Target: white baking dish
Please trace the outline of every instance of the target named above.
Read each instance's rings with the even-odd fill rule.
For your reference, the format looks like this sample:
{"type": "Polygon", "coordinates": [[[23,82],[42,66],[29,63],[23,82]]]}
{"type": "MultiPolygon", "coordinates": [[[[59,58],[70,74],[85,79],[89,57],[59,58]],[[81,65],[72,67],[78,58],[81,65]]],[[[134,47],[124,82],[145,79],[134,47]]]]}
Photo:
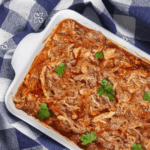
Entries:
{"type": "Polygon", "coordinates": [[[7,109],[14,115],[28,123],[41,131],[52,138],[65,146],[70,149],[74,150],[78,150],[81,149],[52,129],[48,128],[43,125],[37,120],[30,116],[29,116],[24,112],[15,108],[15,106],[12,100],[12,96],[14,96],[19,86],[22,82],[30,67],[33,61],[37,54],[41,51],[43,47],[45,42],[43,44],[43,42],[46,38],[56,26],[58,23],[64,19],[68,18],[76,20],[78,22],[83,25],[92,29],[101,31],[105,36],[114,41],[120,44],[124,47],[126,47],[129,52],[139,57],[140,56],[150,60],[150,55],[144,52],[127,42],[120,38],[103,28],[91,21],[79,14],[71,10],[64,10],[59,12],[55,15],[47,26],[42,32],[38,33],[33,33],[26,36],[19,44],[13,56],[12,61],[12,65],[15,71],[15,77],[5,96],[5,101],[7,109]]]}

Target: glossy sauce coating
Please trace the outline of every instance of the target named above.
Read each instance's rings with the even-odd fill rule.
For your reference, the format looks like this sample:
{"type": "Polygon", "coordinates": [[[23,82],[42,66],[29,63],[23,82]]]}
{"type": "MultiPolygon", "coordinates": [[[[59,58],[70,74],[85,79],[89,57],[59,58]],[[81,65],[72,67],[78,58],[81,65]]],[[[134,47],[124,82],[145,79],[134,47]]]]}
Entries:
{"type": "Polygon", "coordinates": [[[145,148],[150,149],[150,121],[149,102],[144,100],[143,95],[144,97],[145,92],[150,90],[150,69],[149,64],[127,52],[118,45],[104,36],[101,32],[92,30],[81,25],[75,21],[67,18],[60,23],[53,34],[49,38],[41,52],[37,56],[24,80],[18,89],[17,94],[13,98],[16,108],[20,109],[26,112],[27,114],[37,118],[40,103],[46,103],[51,114],[47,119],[41,120],[46,124],[59,132],[59,133],[73,141],[80,147],[86,150],[131,150],[131,144],[140,143],[145,148]],[[115,93],[113,101],[110,101],[106,95],[99,96],[97,93],[103,79],[107,79],[113,87],[115,93]],[[84,134],[93,131],[96,133],[97,139],[93,144],[82,145],[80,139],[83,133],[84,134]],[[65,63],[66,68],[62,77],[61,77],[55,72],[55,68],[62,62],[65,63]],[[95,53],[103,50],[104,58],[96,58],[95,53]]]}

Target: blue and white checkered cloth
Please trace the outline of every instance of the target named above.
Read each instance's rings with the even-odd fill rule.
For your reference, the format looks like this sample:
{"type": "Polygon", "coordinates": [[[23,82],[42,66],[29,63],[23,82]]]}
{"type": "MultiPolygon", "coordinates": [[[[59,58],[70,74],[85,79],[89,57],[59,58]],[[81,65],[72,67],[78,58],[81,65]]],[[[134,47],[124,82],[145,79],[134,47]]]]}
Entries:
{"type": "Polygon", "coordinates": [[[68,150],[66,148],[31,126],[9,113],[5,106],[4,101],[4,97],[6,92],[14,77],[14,71],[11,65],[11,59],[16,48],[19,42],[28,34],[32,32],[39,32],[43,30],[49,22],[55,13],[63,9],[71,9],[76,11],[93,21],[99,25],[102,26],[125,40],[141,49],[149,54],[150,54],[150,1],[146,0],[79,0],[0,0],[0,150],[48,150],[68,150]]]}

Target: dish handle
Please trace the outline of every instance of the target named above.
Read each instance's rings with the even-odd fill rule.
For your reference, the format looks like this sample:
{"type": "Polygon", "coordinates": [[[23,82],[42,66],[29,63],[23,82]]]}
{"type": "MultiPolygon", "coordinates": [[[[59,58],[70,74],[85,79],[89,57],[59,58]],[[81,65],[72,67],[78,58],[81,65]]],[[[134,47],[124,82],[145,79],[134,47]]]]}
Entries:
{"type": "MultiPolygon", "coordinates": [[[[12,61],[11,63],[16,75],[20,74],[25,68],[22,66],[26,66],[26,65],[28,62],[27,60],[32,60],[33,58],[32,59],[34,52],[35,54],[35,51],[39,49],[39,45],[41,45],[41,39],[40,39],[42,32],[40,33],[32,33],[26,36],[19,44],[13,55],[12,61]]],[[[28,66],[30,65],[27,65],[27,67],[28,66]]]]}

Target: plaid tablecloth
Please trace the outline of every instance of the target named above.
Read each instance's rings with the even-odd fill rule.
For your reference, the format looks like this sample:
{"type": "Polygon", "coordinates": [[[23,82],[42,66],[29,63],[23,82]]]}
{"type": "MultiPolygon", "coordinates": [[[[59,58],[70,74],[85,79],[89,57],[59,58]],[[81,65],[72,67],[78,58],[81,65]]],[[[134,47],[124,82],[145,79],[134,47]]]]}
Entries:
{"type": "Polygon", "coordinates": [[[93,21],[99,25],[102,26],[130,43],[138,47],[149,54],[150,54],[150,0],[83,0],[0,0],[0,150],[47,150],[45,149],[54,150],[68,150],[66,148],[42,133],[33,127],[9,113],[5,106],[4,100],[5,94],[13,79],[15,74],[13,69],[11,65],[11,59],[16,48],[20,41],[28,34],[34,32],[39,32],[43,30],[49,22],[54,15],[54,14],[63,9],[71,9],[76,11],[93,21]]]}

